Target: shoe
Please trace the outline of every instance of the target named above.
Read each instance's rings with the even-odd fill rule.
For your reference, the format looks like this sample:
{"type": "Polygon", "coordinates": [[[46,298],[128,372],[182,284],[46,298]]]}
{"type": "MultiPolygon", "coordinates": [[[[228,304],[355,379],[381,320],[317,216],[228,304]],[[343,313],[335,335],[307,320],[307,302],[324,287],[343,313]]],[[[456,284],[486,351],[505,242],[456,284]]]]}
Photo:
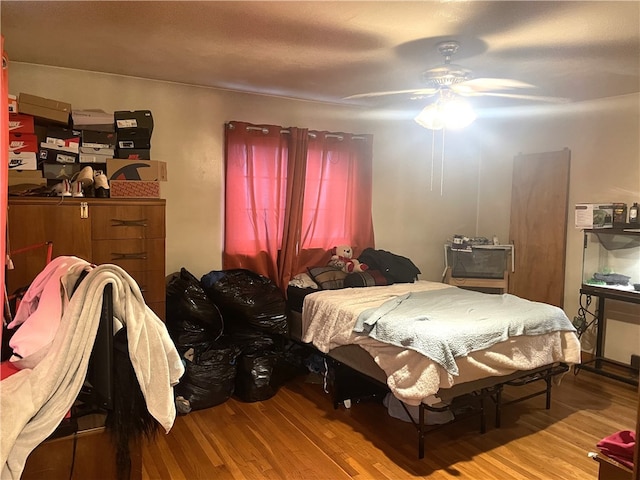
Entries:
{"type": "Polygon", "coordinates": [[[110,198],[109,186],[107,178],[105,174],[101,171],[96,171],[94,178],[94,190],[96,198],[110,198]]]}
{"type": "Polygon", "coordinates": [[[71,193],[73,197],[84,197],[82,183],[79,181],[73,181],[75,182],[71,182],[70,187],[71,193]]]}
{"type": "Polygon", "coordinates": [[[72,196],[70,183],[67,179],[63,180],[59,183],[54,186],[52,192],[57,196],[67,197],[72,196]]]}
{"type": "Polygon", "coordinates": [[[94,171],[91,166],[87,166],[72,176],[71,181],[74,182],[80,182],[82,188],[86,189],[94,183],[94,171]]]}

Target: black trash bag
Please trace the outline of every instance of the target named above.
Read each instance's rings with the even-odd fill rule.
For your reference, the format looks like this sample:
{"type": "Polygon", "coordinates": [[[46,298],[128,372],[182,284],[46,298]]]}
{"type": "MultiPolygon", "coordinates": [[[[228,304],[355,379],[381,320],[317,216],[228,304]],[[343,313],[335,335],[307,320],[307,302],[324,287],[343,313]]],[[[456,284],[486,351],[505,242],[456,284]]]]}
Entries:
{"type": "Polygon", "coordinates": [[[274,339],[266,335],[245,332],[233,335],[233,341],[240,349],[240,354],[238,358],[238,366],[234,394],[240,400],[246,402],[255,402],[269,399],[276,394],[278,387],[274,382],[274,371],[278,358],[282,355],[276,349],[274,339]]]}
{"type": "Polygon", "coordinates": [[[288,325],[286,303],[284,296],[275,284],[268,278],[246,269],[234,269],[223,271],[213,271],[203,276],[200,283],[209,297],[219,308],[226,321],[226,327],[228,332],[238,331],[249,327],[266,333],[284,335],[288,333],[288,325]]]}
{"type": "Polygon", "coordinates": [[[205,327],[191,321],[187,316],[175,318],[171,321],[167,320],[167,330],[177,349],[180,355],[184,354],[189,348],[196,347],[209,344],[217,338],[210,330],[205,327]]]}
{"type": "Polygon", "coordinates": [[[183,267],[179,274],[174,273],[167,283],[166,296],[166,325],[171,337],[181,353],[190,347],[203,343],[214,341],[220,338],[224,330],[223,317],[215,304],[211,301],[202,287],[198,279],[183,267]]]}
{"type": "MultiPolygon", "coordinates": [[[[196,410],[208,408],[224,403],[233,395],[237,370],[237,358],[240,352],[238,347],[227,341],[220,341],[206,345],[200,345],[193,348],[193,355],[191,359],[183,357],[186,363],[185,373],[175,388],[176,397],[181,397],[189,404],[190,410],[196,410]]],[[[188,351],[186,356],[190,356],[188,351]]]]}

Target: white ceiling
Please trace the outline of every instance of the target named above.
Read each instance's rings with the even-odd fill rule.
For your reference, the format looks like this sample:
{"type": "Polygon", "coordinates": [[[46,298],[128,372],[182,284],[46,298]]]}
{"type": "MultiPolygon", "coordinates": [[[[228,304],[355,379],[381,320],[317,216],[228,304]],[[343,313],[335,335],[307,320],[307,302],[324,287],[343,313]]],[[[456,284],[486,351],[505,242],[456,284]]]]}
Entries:
{"type": "MultiPolygon", "coordinates": [[[[355,1],[284,2],[216,1],[46,1],[42,2],[1,0],[1,27],[10,61],[49,65],[324,102],[388,105],[403,99],[386,97],[372,100],[342,100],[345,96],[372,91],[421,88],[420,72],[443,62],[435,46],[441,40],[456,39],[463,45],[453,62],[474,70],[475,76],[513,78],[536,85],[538,89],[521,92],[569,98],[574,101],[622,95],[640,91],[640,2],[636,1],[486,1],[355,1]]],[[[496,98],[489,97],[484,101],[498,102],[496,98]]]]}

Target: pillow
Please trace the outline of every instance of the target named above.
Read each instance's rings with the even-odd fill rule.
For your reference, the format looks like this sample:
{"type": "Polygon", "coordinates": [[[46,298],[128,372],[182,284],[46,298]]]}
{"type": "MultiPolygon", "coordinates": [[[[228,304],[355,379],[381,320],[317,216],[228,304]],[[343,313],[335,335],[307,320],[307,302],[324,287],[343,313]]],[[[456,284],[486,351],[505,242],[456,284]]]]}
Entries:
{"type": "Polygon", "coordinates": [[[370,269],[363,272],[355,272],[348,274],[344,281],[344,287],[360,287],[381,286],[389,284],[389,283],[383,274],[378,270],[372,270],[370,269]]]}
{"type": "Polygon", "coordinates": [[[317,289],[320,287],[313,280],[308,273],[300,273],[292,278],[287,285],[300,288],[310,288],[317,289]]]}
{"type": "Polygon", "coordinates": [[[327,266],[325,267],[316,267],[308,268],[309,274],[320,288],[324,290],[339,289],[344,288],[344,279],[348,274],[342,270],[327,266]]]}

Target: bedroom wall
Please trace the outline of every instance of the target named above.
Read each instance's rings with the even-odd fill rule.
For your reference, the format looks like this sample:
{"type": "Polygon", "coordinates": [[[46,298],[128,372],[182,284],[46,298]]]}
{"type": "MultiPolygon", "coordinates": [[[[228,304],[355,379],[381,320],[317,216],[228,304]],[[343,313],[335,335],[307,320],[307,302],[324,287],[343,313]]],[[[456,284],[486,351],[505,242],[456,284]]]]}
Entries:
{"type": "MultiPolygon", "coordinates": [[[[573,210],[576,203],[623,202],[629,205],[640,198],[640,95],[634,94],[599,101],[583,102],[563,109],[563,114],[541,117],[534,116],[526,122],[495,120],[484,124],[486,130],[501,133],[482,145],[481,161],[479,223],[487,230],[496,230],[501,237],[508,238],[512,164],[513,158],[518,152],[531,153],[559,150],[567,146],[571,151],[571,161],[564,303],[564,309],[570,319],[577,314],[582,273],[583,237],[582,231],[575,228],[573,210]]],[[[640,305],[607,302],[609,306],[606,313],[609,320],[605,353],[609,357],[628,363],[632,353],[640,354],[640,305]]],[[[583,350],[592,351],[594,339],[587,334],[583,339],[583,350]]]]}
{"type": "Polygon", "coordinates": [[[440,280],[443,267],[443,243],[452,233],[472,231],[476,220],[477,174],[477,154],[470,154],[470,148],[446,148],[447,165],[456,165],[445,177],[446,195],[440,196],[439,182],[432,193],[429,189],[431,135],[412,121],[399,121],[372,116],[362,109],[196,87],[170,83],[13,62],[10,66],[10,93],[24,92],[69,102],[76,108],[101,108],[108,111],[119,110],[151,109],[155,123],[152,141],[152,158],[168,162],[168,182],[161,184],[161,194],[167,201],[166,273],[170,274],[184,267],[198,277],[212,270],[220,269],[223,234],[223,163],[224,123],[233,120],[272,124],[304,126],[314,129],[374,134],[374,183],[373,216],[378,248],[388,250],[411,258],[421,270],[425,279],[440,280]]]}
{"type": "MultiPolygon", "coordinates": [[[[373,215],[377,247],[410,257],[422,271],[422,279],[440,281],[443,268],[443,243],[455,233],[508,239],[512,164],[515,154],[571,148],[572,157],[569,209],[577,202],[621,201],[629,204],[640,198],[639,95],[568,107],[562,115],[543,108],[499,118],[482,118],[461,133],[448,132],[444,142],[444,178],[440,174],[442,139],[437,134],[432,163],[432,133],[418,126],[407,115],[393,117],[355,108],[232,92],[163,82],[12,62],[10,66],[10,93],[24,92],[70,102],[76,108],[128,109],[151,109],[155,120],[152,157],[169,163],[169,181],[162,184],[162,196],[167,199],[167,275],[184,267],[198,277],[210,271],[220,269],[223,232],[223,124],[232,120],[374,134],[374,184],[373,215]]],[[[577,310],[582,258],[582,234],[574,228],[571,214],[568,220],[567,262],[565,288],[565,310],[571,319],[577,310]]],[[[632,336],[611,334],[622,343],[623,355],[635,348],[632,336]]],[[[625,328],[632,315],[624,314],[625,328]]]]}

